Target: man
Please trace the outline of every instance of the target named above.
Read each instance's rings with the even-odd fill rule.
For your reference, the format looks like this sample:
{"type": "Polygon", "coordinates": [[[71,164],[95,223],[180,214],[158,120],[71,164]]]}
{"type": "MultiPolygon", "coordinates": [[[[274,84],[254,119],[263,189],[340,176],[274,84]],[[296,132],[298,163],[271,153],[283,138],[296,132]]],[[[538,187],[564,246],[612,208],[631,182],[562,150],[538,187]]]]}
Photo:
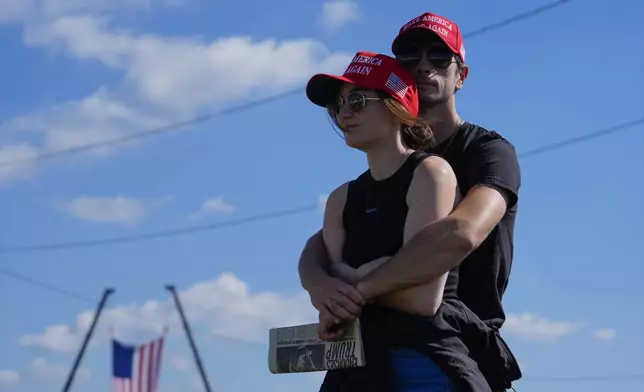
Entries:
{"type": "Polygon", "coordinates": [[[450,271],[450,284],[458,284],[458,298],[464,305],[461,323],[469,325],[463,333],[472,337],[466,344],[471,347],[471,355],[478,363],[492,389],[499,391],[510,387],[510,382],[520,378],[520,372],[512,355],[498,333],[505,319],[501,300],[507,286],[513,258],[513,235],[520,183],[520,170],[515,150],[511,143],[498,134],[462,120],[456,110],[455,95],[462,87],[468,75],[462,36],[457,24],[443,17],[427,12],[404,25],[392,44],[392,52],[413,74],[418,85],[422,117],[432,121],[437,144],[431,151],[444,157],[453,166],[464,199],[449,216],[426,226],[389,260],[375,269],[354,286],[328,274],[329,260],[320,231],[308,240],[299,262],[299,272],[303,287],[309,292],[312,303],[320,313],[320,323],[329,329],[341,327],[342,322],[359,316],[362,306],[368,301],[383,295],[422,284],[450,271]]]}

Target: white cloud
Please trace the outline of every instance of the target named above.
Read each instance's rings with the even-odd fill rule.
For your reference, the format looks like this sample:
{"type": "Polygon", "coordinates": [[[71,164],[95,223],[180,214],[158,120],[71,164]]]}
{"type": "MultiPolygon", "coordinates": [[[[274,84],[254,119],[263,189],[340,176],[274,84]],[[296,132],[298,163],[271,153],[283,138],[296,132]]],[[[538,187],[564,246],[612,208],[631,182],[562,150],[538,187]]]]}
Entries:
{"type": "MultiPolygon", "coordinates": [[[[101,314],[100,321],[90,346],[95,345],[103,338],[112,336],[113,331],[120,338],[131,338],[144,332],[160,334],[166,320],[163,316],[169,314],[171,304],[154,301],[149,301],[140,306],[130,305],[107,309],[101,314]]],[[[41,347],[55,352],[72,353],[77,351],[87,330],[88,330],[94,316],[94,310],[88,310],[78,315],[73,324],[61,324],[46,326],[42,334],[31,334],[23,335],[20,339],[20,344],[29,347],[41,347]]]]}
{"type": "Polygon", "coordinates": [[[348,23],[358,19],[360,14],[358,4],[352,1],[345,1],[341,0],[339,1],[329,1],[323,5],[322,13],[320,18],[320,22],[327,32],[331,33],[336,31],[348,23]]]}
{"type": "MultiPolygon", "coordinates": [[[[270,291],[253,293],[244,282],[231,273],[224,273],[216,279],[195,284],[180,293],[182,303],[188,318],[195,328],[208,331],[211,336],[258,343],[266,343],[269,327],[293,325],[313,322],[317,319],[313,308],[306,293],[301,292],[291,297],[286,297],[270,291]]],[[[95,345],[109,337],[112,328],[118,338],[132,340],[148,339],[152,334],[159,334],[163,325],[169,325],[172,333],[183,333],[172,300],[153,300],[139,306],[134,305],[115,307],[105,310],[101,316],[93,341],[95,345]]],[[[21,345],[42,348],[57,352],[72,353],[77,350],[84,334],[91,322],[94,311],[89,310],[77,316],[74,323],[47,326],[42,333],[24,335],[20,340],[21,345]]]]}
{"type": "Polygon", "coordinates": [[[14,386],[18,384],[19,384],[21,378],[19,373],[9,370],[0,370],[0,387],[5,387],[14,386]]]}
{"type": "Polygon", "coordinates": [[[525,313],[521,314],[509,314],[504,325],[503,330],[517,335],[522,338],[527,340],[554,341],[579,329],[582,325],[578,323],[559,321],[555,321],[530,313],[525,313]]]}
{"type": "MultiPolygon", "coordinates": [[[[69,371],[69,365],[57,364],[48,363],[45,359],[37,358],[30,365],[28,372],[31,376],[37,379],[49,382],[55,382],[57,383],[65,379],[69,371]]],[[[77,381],[82,382],[90,380],[91,376],[91,372],[85,368],[79,368],[74,379],[77,381]]]]}
{"type": "Polygon", "coordinates": [[[318,196],[317,204],[318,206],[318,210],[323,213],[324,213],[326,205],[328,198],[329,195],[327,194],[322,194],[318,196]]]}
{"type": "MultiPolygon", "coordinates": [[[[44,381],[50,383],[57,383],[62,382],[69,372],[69,364],[48,363],[44,358],[38,358],[33,361],[22,375],[16,371],[6,370],[0,370],[0,391],[5,387],[13,387],[19,384],[23,379],[38,380],[44,381]]],[[[81,367],[77,371],[75,380],[81,382],[89,381],[91,377],[91,373],[88,369],[81,367]]]]}
{"type": "Polygon", "coordinates": [[[328,199],[329,194],[322,194],[318,196],[318,205],[322,208],[324,208],[328,199]]]}
{"type": "Polygon", "coordinates": [[[69,200],[56,203],[59,209],[74,218],[86,221],[100,223],[115,223],[129,226],[133,226],[138,224],[154,212],[168,203],[172,198],[168,196],[158,199],[144,200],[120,195],[113,197],[98,197],[83,195],[69,200]]]}
{"type": "Polygon", "coordinates": [[[4,185],[16,181],[26,180],[32,177],[38,171],[35,162],[31,161],[19,165],[9,164],[17,161],[32,160],[38,153],[38,148],[28,144],[22,143],[17,143],[0,146],[0,185],[4,185]]]}
{"type": "Polygon", "coordinates": [[[616,336],[616,331],[613,329],[599,329],[591,332],[594,339],[605,341],[609,341],[613,340],[616,336]]]}
{"type": "Polygon", "coordinates": [[[132,89],[139,99],[167,110],[178,110],[182,114],[190,113],[203,106],[225,103],[233,99],[244,97],[250,90],[256,93],[258,88],[272,92],[300,84],[316,70],[334,68],[346,65],[348,57],[344,55],[333,55],[318,41],[307,39],[279,42],[273,39],[254,41],[249,37],[233,37],[221,38],[210,42],[190,37],[163,37],[150,34],[138,35],[123,29],[111,28],[108,19],[88,16],[62,17],[51,23],[27,30],[26,41],[29,45],[60,48],[79,58],[97,60],[111,68],[124,71],[126,75],[126,87],[132,89]]]}
{"type": "MultiPolygon", "coordinates": [[[[44,109],[33,115],[14,118],[7,124],[13,131],[37,134],[43,138],[43,142],[40,148],[43,153],[64,149],[68,149],[87,144],[102,143],[121,136],[135,130],[143,130],[161,126],[165,123],[158,119],[133,106],[134,102],[127,102],[114,96],[104,88],[99,88],[91,95],[78,101],[66,102],[44,109]]],[[[88,151],[97,156],[108,156],[114,152],[115,146],[106,145],[88,151]]]]}
{"type": "Polygon", "coordinates": [[[183,3],[183,0],[0,0],[0,23],[22,23],[54,19],[61,16],[72,14],[80,14],[92,12],[123,11],[130,11],[140,9],[149,9],[155,6],[175,6],[183,3]]]}
{"type": "MultiPolygon", "coordinates": [[[[349,54],[331,53],[320,41],[305,38],[281,42],[270,38],[256,40],[243,36],[220,37],[210,40],[189,36],[166,37],[149,33],[142,34],[116,27],[113,13],[104,13],[117,8],[147,8],[151,1],[100,1],[96,3],[89,0],[49,0],[42,4],[50,4],[45,17],[33,17],[39,13],[36,7],[0,0],[8,6],[6,13],[19,14],[25,28],[24,41],[28,46],[45,48],[55,54],[67,54],[79,59],[93,60],[124,75],[121,83],[110,87],[100,86],[90,96],[34,111],[6,122],[10,137],[9,146],[20,146],[22,134],[35,133],[42,142],[22,154],[44,153],[112,139],[186,120],[246,98],[252,93],[254,99],[299,87],[315,72],[333,72],[343,69],[350,58],[349,54]]],[[[31,173],[22,166],[15,167],[10,177],[0,167],[0,180],[13,181],[26,178],[31,173]]],[[[108,156],[127,144],[92,150],[94,156],[108,156]]]]}
{"type": "Polygon", "coordinates": [[[34,335],[30,334],[22,336],[19,343],[24,346],[37,347],[44,347],[53,351],[70,353],[79,348],[80,341],[78,336],[71,332],[69,327],[66,325],[60,324],[46,327],[44,333],[40,335],[34,335]]]}
{"type": "Polygon", "coordinates": [[[225,213],[229,214],[235,212],[235,207],[231,204],[224,200],[224,196],[216,196],[218,197],[211,198],[204,201],[201,207],[197,212],[193,213],[190,217],[192,219],[197,219],[207,215],[221,213],[225,213]]]}

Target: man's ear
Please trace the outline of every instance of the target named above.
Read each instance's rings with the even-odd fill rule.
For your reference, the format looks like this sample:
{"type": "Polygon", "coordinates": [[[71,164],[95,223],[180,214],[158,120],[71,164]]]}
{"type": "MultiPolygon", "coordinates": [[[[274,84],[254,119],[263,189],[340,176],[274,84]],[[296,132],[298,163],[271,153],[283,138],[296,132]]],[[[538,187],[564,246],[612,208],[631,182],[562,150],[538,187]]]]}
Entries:
{"type": "Polygon", "coordinates": [[[466,65],[462,65],[464,66],[460,67],[458,72],[459,76],[455,86],[457,90],[461,89],[469,73],[469,67],[466,65]]]}

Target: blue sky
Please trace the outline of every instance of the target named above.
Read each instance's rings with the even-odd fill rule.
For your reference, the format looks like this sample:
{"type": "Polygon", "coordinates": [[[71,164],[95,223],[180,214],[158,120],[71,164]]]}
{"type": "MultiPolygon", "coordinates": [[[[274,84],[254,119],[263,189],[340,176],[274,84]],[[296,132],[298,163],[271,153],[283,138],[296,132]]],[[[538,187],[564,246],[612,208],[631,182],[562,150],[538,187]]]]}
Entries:
{"type": "MultiPolygon", "coordinates": [[[[332,5],[322,2],[209,2],[202,0],[41,0],[30,3],[0,0],[0,96],[0,163],[119,136],[231,106],[303,86],[309,76],[318,71],[340,71],[358,49],[389,53],[390,43],[402,23],[429,10],[455,20],[467,32],[546,3],[542,1],[443,2],[428,10],[426,2],[411,1],[379,8],[365,1],[332,5]]],[[[198,224],[208,224],[317,203],[322,195],[366,169],[364,155],[347,148],[333,131],[323,112],[301,94],[182,130],[111,148],[33,164],[0,168],[0,247],[96,239],[198,224]]],[[[598,376],[642,373],[644,348],[642,299],[644,208],[637,200],[644,194],[644,126],[521,160],[523,182],[516,233],[515,265],[505,302],[509,317],[504,333],[523,366],[525,379],[516,385],[522,392],[583,390],[587,392],[642,389],[644,379],[584,382],[540,381],[542,377],[598,376]]],[[[215,391],[315,391],[321,375],[272,375],[267,371],[265,342],[268,327],[315,320],[315,315],[298,285],[296,263],[305,239],[321,225],[320,208],[302,214],[213,231],[143,242],[53,252],[0,254],[1,267],[98,299],[104,286],[116,286],[73,391],[104,390],[109,387],[109,329],[124,339],[140,342],[156,337],[163,323],[171,325],[160,392],[198,390],[198,374],[163,284],[173,282],[180,290],[215,391]]],[[[641,30],[644,4],[633,0],[610,2],[576,1],[527,20],[465,41],[471,73],[457,100],[463,118],[503,133],[521,152],[641,117],[644,52],[641,30]]],[[[60,388],[94,306],[0,275],[0,390],[30,392],[60,388]]]]}

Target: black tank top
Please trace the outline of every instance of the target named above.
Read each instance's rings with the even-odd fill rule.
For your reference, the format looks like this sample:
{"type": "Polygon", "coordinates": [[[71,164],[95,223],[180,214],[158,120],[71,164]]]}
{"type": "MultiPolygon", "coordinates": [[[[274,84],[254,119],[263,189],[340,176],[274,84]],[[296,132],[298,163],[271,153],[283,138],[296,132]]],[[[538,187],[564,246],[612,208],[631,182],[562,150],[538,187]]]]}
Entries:
{"type": "MultiPolygon", "coordinates": [[[[349,183],[347,197],[343,213],[345,239],[342,255],[345,262],[355,268],[379,258],[396,254],[403,244],[405,224],[408,215],[407,194],[417,166],[425,159],[433,154],[418,151],[411,154],[397,171],[389,177],[383,180],[375,180],[368,170],[354,180],[349,183]]],[[[451,271],[444,292],[444,298],[456,298],[458,277],[457,271],[451,271]]]]}
{"type": "MultiPolygon", "coordinates": [[[[435,317],[422,317],[375,304],[365,304],[360,319],[367,367],[361,368],[328,371],[319,392],[395,392],[390,354],[391,347],[408,347],[428,355],[452,380],[458,392],[469,392],[490,391],[485,380],[478,370],[475,363],[467,354],[469,350],[460,339],[461,330],[452,327],[448,320],[454,319],[459,306],[457,298],[458,268],[449,273],[441,307],[435,317]]],[[[349,183],[343,215],[345,238],[342,253],[343,260],[355,268],[381,257],[394,255],[403,245],[405,224],[408,212],[407,195],[416,167],[425,159],[433,154],[413,152],[393,175],[383,180],[375,180],[368,171],[349,183]]]]}

